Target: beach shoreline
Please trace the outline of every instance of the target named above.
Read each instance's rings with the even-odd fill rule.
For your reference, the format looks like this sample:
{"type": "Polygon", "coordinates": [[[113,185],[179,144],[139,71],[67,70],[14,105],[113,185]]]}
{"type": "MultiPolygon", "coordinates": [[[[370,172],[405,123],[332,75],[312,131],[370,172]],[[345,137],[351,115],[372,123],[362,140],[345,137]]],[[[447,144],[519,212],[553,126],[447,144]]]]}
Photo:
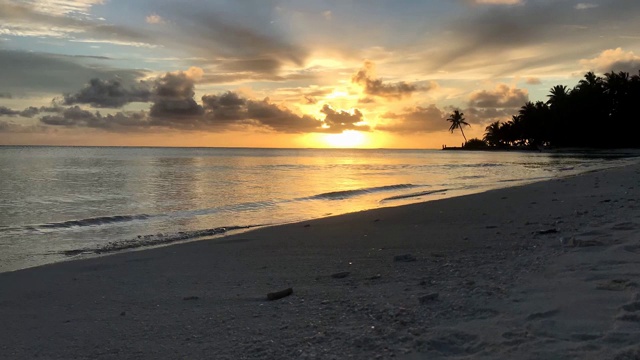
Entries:
{"type": "Polygon", "coordinates": [[[383,208],[254,230],[209,241],[199,241],[59,263],[0,274],[0,314],[5,324],[0,333],[0,357],[5,358],[284,358],[531,358],[607,358],[640,353],[634,341],[640,334],[639,256],[640,210],[639,164],[541,182],[423,203],[383,208]],[[267,293],[293,288],[293,295],[274,301],[267,301],[267,293]]]}

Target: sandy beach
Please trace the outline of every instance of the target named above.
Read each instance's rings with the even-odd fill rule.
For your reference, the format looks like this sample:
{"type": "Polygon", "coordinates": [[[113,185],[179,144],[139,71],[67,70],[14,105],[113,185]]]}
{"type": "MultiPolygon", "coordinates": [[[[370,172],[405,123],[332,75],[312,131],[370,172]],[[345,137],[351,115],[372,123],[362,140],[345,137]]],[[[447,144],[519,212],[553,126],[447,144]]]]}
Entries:
{"type": "Polygon", "coordinates": [[[301,223],[260,229],[223,238],[68,262],[0,274],[0,359],[287,359],[292,358],[353,359],[640,359],[640,166],[635,165],[507,189],[413,205],[367,211],[301,223]],[[292,288],[294,294],[275,301],[267,301],[267,293],[292,288]]]}

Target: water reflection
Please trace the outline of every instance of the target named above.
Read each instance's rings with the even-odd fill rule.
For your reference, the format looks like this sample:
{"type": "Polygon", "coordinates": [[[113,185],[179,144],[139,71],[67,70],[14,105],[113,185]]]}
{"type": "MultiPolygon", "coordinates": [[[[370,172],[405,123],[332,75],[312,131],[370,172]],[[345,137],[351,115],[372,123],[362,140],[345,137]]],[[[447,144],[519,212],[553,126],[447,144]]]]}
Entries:
{"type": "Polygon", "coordinates": [[[11,259],[40,256],[57,250],[91,246],[121,239],[131,239],[148,234],[171,233],[227,226],[278,223],[419,201],[479,191],[598,168],[621,162],[618,155],[520,153],[381,150],[301,150],[255,149],[41,148],[4,147],[0,152],[0,257],[11,259]],[[113,217],[115,222],[78,222],[92,225],[52,228],[38,228],[42,224],[89,219],[106,216],[113,217]],[[316,195],[342,191],[345,196],[331,198],[316,195]],[[425,194],[406,199],[407,194],[425,194]],[[150,217],[126,217],[143,214],[150,217]],[[396,186],[411,183],[413,187],[396,186]],[[380,201],[396,197],[393,201],[380,201]]]}

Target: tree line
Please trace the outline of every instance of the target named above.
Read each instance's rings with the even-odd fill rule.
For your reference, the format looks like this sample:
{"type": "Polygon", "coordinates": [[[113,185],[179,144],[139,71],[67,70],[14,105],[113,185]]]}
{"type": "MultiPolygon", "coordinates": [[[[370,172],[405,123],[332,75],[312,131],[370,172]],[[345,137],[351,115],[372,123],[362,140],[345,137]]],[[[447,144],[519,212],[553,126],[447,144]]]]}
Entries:
{"type": "MultiPolygon", "coordinates": [[[[640,74],[631,76],[628,72],[610,72],[601,77],[589,71],[578,84],[571,89],[563,85],[558,85],[551,88],[547,101],[527,102],[510,121],[503,122],[497,121],[486,127],[484,139],[472,139],[467,142],[465,137],[465,148],[480,148],[484,147],[499,148],[579,147],[600,148],[627,148],[640,147],[640,139],[635,131],[640,119],[640,74]]],[[[467,124],[459,111],[446,120],[452,122],[451,131],[458,129],[462,130],[462,126],[467,124]]]]}

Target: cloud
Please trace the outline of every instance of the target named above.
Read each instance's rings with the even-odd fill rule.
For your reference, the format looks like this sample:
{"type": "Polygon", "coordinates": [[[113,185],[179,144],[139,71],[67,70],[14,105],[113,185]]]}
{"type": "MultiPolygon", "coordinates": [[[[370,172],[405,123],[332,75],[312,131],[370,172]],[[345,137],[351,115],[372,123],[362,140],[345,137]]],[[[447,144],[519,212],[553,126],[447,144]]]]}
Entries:
{"type": "Polygon", "coordinates": [[[342,132],[331,128],[325,129],[321,129],[322,122],[307,115],[300,116],[295,114],[288,109],[279,107],[266,99],[262,101],[247,101],[247,118],[261,126],[265,126],[278,132],[293,133],[316,132],[342,132]]]}
{"type": "Polygon", "coordinates": [[[93,112],[82,109],[77,106],[73,106],[64,110],[61,114],[44,116],[39,120],[43,125],[70,127],[81,127],[96,128],[115,131],[122,131],[126,130],[131,131],[141,130],[150,126],[149,120],[144,112],[132,112],[126,113],[120,112],[114,115],[109,114],[105,116],[101,115],[100,112],[93,112]]]}
{"type": "Polygon", "coordinates": [[[368,129],[368,127],[354,124],[362,121],[362,114],[356,109],[353,114],[345,111],[335,111],[326,104],[322,111],[325,115],[324,122],[307,115],[298,115],[286,108],[280,107],[266,99],[262,101],[246,99],[233,92],[227,92],[219,95],[204,95],[202,101],[205,112],[204,117],[213,124],[219,126],[250,126],[265,127],[274,131],[286,133],[303,133],[307,132],[338,133],[348,129],[368,129]]]}
{"type": "Polygon", "coordinates": [[[13,98],[12,97],[11,93],[5,92],[0,92],[0,98],[9,99],[13,98]]]}
{"type": "Polygon", "coordinates": [[[118,108],[123,106],[132,102],[148,102],[151,97],[151,89],[148,83],[142,82],[136,86],[124,87],[120,81],[116,80],[102,80],[94,77],[85,87],[75,94],[64,94],[64,105],[87,104],[99,108],[118,108]]]}
{"type": "Polygon", "coordinates": [[[503,84],[498,84],[495,89],[490,91],[486,90],[476,91],[470,95],[469,107],[486,108],[517,108],[523,105],[529,100],[528,91],[525,89],[511,88],[507,85],[503,84]]]}
{"type": "Polygon", "coordinates": [[[4,121],[0,121],[0,133],[14,133],[12,134],[21,133],[41,133],[49,131],[46,127],[39,125],[29,125],[17,124],[13,122],[4,121]]]}
{"type": "Polygon", "coordinates": [[[202,114],[203,110],[201,106],[197,104],[193,98],[195,94],[195,81],[203,76],[202,69],[193,67],[186,71],[170,72],[156,80],[153,90],[153,104],[150,110],[150,117],[171,117],[192,116],[202,114]]]}
{"type": "Polygon", "coordinates": [[[500,5],[520,5],[524,4],[524,0],[473,0],[474,3],[477,4],[500,5]]]}
{"type": "Polygon", "coordinates": [[[526,79],[526,83],[530,85],[537,85],[541,84],[541,80],[538,78],[534,77],[530,77],[526,79]]]}
{"type": "Polygon", "coordinates": [[[390,100],[397,100],[411,96],[411,94],[419,90],[416,85],[400,82],[390,84],[386,84],[380,79],[374,78],[375,65],[371,61],[366,61],[362,69],[352,76],[352,82],[361,85],[364,89],[364,93],[368,95],[380,97],[390,100]]]}
{"type": "Polygon", "coordinates": [[[512,88],[505,84],[498,84],[494,90],[483,90],[474,92],[469,96],[468,106],[464,111],[469,123],[483,124],[490,121],[505,120],[509,118],[516,113],[519,108],[529,101],[528,91],[526,89],[512,88]]]}
{"type": "Polygon", "coordinates": [[[332,131],[339,132],[346,130],[352,130],[369,131],[370,127],[364,124],[358,125],[356,124],[363,122],[364,118],[363,114],[358,109],[354,109],[352,112],[341,110],[339,111],[335,110],[326,103],[321,110],[321,111],[325,116],[324,122],[332,131]]]}
{"type": "Polygon", "coordinates": [[[600,7],[580,12],[580,16],[576,16],[575,2],[567,1],[528,1],[519,6],[492,6],[483,11],[470,11],[456,18],[452,18],[440,35],[438,42],[430,45],[437,46],[438,50],[424,53],[427,70],[434,71],[486,73],[490,76],[510,76],[519,72],[563,72],[567,74],[574,71],[575,59],[584,58],[592,53],[594,47],[607,46],[634,46],[636,41],[632,38],[626,38],[620,34],[637,34],[640,30],[640,24],[636,18],[640,8],[640,2],[632,2],[625,0],[603,0],[600,7]]]}
{"type": "Polygon", "coordinates": [[[4,106],[0,106],[0,116],[16,116],[20,114],[20,112],[15,110],[13,110],[4,106]]]}
{"type": "Polygon", "coordinates": [[[266,99],[261,101],[244,98],[232,91],[216,95],[203,95],[201,105],[194,100],[194,72],[175,72],[166,74],[157,80],[151,96],[153,102],[149,112],[121,112],[105,115],[74,106],[63,109],[55,109],[56,114],[40,117],[40,123],[50,126],[78,128],[82,127],[95,128],[111,131],[140,131],[152,129],[163,129],[221,131],[236,129],[263,129],[283,133],[338,133],[348,129],[369,130],[368,125],[356,125],[364,119],[359,109],[352,112],[334,110],[327,106],[323,111],[325,115],[324,121],[307,115],[299,115],[284,107],[279,106],[266,99]]]}
{"type": "Polygon", "coordinates": [[[111,42],[122,45],[130,45],[139,46],[143,44],[149,45],[152,40],[145,34],[129,27],[109,24],[103,21],[93,19],[87,14],[79,14],[78,9],[87,9],[97,2],[89,1],[43,1],[45,0],[22,2],[9,0],[0,3],[0,34],[33,37],[50,37],[77,40],[88,39],[94,41],[111,42]],[[56,10],[46,10],[57,8],[56,10]]]}
{"type": "MultiPolygon", "coordinates": [[[[465,114],[469,123],[481,124],[498,120],[506,120],[510,119],[513,115],[517,113],[517,108],[476,108],[470,107],[463,110],[465,114]]],[[[525,103],[521,103],[518,107],[525,105],[525,103]]]]}
{"type": "Polygon", "coordinates": [[[95,5],[103,4],[105,0],[27,0],[13,1],[9,0],[9,2],[27,5],[28,6],[41,12],[57,15],[87,15],[87,12],[95,5]]]}
{"type": "Polygon", "coordinates": [[[401,133],[432,132],[446,131],[450,124],[446,122],[447,115],[435,105],[433,104],[424,107],[420,106],[405,109],[404,112],[398,113],[389,112],[381,116],[388,121],[384,124],[376,125],[376,130],[401,133]]]}
{"type": "Polygon", "coordinates": [[[145,19],[146,23],[151,24],[163,24],[165,21],[162,17],[154,13],[150,15],[148,15],[145,19]]]}
{"type": "Polygon", "coordinates": [[[151,109],[151,116],[157,117],[168,116],[195,115],[202,113],[202,108],[194,102],[195,88],[195,82],[203,77],[203,69],[192,67],[186,71],[169,72],[153,80],[141,81],[136,84],[128,86],[123,85],[118,79],[107,80],[93,79],[79,91],[73,94],[64,94],[63,105],[87,104],[97,108],[119,108],[133,102],[153,102],[151,109]]]}
{"type": "Polygon", "coordinates": [[[358,99],[358,103],[361,104],[369,104],[376,103],[375,99],[368,97],[364,97],[366,98],[362,98],[358,99]]]}
{"type": "Polygon", "coordinates": [[[640,68],[640,57],[631,51],[625,51],[621,48],[617,48],[615,49],[609,49],[604,51],[594,58],[580,60],[580,64],[586,69],[602,73],[613,71],[623,71],[631,73],[636,73],[640,68]]]}
{"type": "Polygon", "coordinates": [[[599,7],[599,5],[590,3],[579,3],[575,5],[575,9],[580,10],[586,10],[595,8],[599,7]]]}
{"type": "Polygon", "coordinates": [[[46,112],[57,112],[58,109],[54,107],[41,107],[39,108],[31,106],[26,108],[22,110],[14,110],[4,106],[0,106],[0,116],[18,116],[27,118],[31,118],[41,113],[46,112]]]}
{"type": "Polygon", "coordinates": [[[239,7],[247,6],[247,13],[243,14],[241,20],[227,14],[223,15],[207,8],[195,7],[168,8],[167,12],[171,11],[175,18],[163,41],[167,45],[190,53],[203,58],[212,59],[211,63],[222,73],[241,73],[245,76],[251,76],[257,74],[277,75],[285,65],[302,67],[309,54],[307,49],[288,40],[289,34],[285,32],[280,32],[272,23],[273,15],[271,11],[251,7],[247,4],[238,3],[239,7]]]}
{"type": "Polygon", "coordinates": [[[111,60],[107,58],[83,57],[31,52],[15,51],[0,49],[0,78],[2,82],[3,91],[7,91],[13,94],[22,94],[26,92],[48,92],[63,93],[75,91],[85,85],[86,79],[97,78],[117,78],[124,84],[135,84],[138,78],[144,77],[148,73],[144,70],[130,69],[122,69],[111,67],[111,60]]]}

